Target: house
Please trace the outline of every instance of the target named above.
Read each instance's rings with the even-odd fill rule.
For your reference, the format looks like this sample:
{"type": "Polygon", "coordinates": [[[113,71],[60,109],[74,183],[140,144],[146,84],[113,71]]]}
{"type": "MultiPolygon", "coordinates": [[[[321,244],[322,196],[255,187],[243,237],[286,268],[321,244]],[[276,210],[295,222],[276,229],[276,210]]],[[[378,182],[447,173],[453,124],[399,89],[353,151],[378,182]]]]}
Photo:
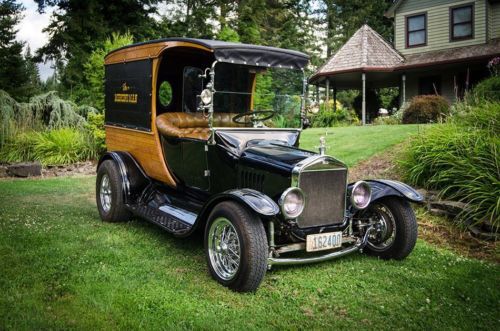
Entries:
{"type": "MultiPolygon", "coordinates": [[[[364,95],[367,88],[400,87],[400,105],[415,95],[428,94],[439,94],[453,102],[463,97],[464,93],[480,80],[488,76],[487,62],[500,54],[500,0],[396,0],[384,15],[394,20],[394,43],[390,44],[367,25],[360,28],[342,48],[317,70],[310,80],[312,84],[326,88],[326,98],[330,97],[332,90],[334,97],[337,90],[357,88],[361,89],[364,95]]],[[[369,120],[366,116],[366,103],[363,102],[363,123],[369,120]]]]}

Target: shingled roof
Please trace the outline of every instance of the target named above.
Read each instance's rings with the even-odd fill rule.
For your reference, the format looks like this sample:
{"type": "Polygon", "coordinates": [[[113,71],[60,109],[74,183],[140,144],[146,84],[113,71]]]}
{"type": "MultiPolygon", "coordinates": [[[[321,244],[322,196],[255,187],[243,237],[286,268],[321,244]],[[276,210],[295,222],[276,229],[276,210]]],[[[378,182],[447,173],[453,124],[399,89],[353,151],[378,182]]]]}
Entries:
{"type": "Polygon", "coordinates": [[[391,69],[405,62],[403,56],[396,51],[386,40],[370,27],[365,24],[322,66],[318,70],[311,79],[312,80],[318,77],[342,72],[363,71],[391,69]]]}

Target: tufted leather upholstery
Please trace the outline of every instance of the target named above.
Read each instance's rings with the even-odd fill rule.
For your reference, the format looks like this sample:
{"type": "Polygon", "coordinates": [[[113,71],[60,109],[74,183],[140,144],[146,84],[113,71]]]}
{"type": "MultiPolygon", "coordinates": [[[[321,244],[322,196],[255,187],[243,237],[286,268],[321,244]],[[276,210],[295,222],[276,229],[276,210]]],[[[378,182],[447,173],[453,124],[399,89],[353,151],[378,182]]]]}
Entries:
{"type": "MultiPolygon", "coordinates": [[[[203,140],[207,140],[210,134],[208,126],[208,118],[201,113],[192,113],[172,112],[170,113],[164,113],[158,116],[157,115],[156,124],[157,128],[160,133],[165,136],[183,138],[190,138],[203,140]]],[[[238,114],[232,113],[214,113],[214,127],[238,127],[242,125],[232,122],[232,118],[238,114]]]]}

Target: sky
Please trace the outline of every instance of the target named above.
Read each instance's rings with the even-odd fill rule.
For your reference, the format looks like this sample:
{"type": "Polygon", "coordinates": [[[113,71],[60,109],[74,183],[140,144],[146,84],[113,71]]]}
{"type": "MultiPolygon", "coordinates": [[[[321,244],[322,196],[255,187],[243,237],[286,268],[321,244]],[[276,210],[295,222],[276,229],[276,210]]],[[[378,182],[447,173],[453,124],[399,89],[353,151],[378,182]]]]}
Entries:
{"type": "MultiPolygon", "coordinates": [[[[32,54],[39,48],[45,44],[48,41],[49,35],[41,31],[50,23],[50,17],[53,11],[53,8],[47,8],[43,14],[38,13],[37,8],[37,4],[32,0],[21,0],[20,3],[24,6],[25,10],[23,12],[24,17],[18,25],[17,27],[18,31],[17,35],[17,39],[24,42],[30,46],[32,54]]],[[[40,76],[42,80],[46,80],[54,71],[51,67],[51,63],[39,63],[40,76]]]]}

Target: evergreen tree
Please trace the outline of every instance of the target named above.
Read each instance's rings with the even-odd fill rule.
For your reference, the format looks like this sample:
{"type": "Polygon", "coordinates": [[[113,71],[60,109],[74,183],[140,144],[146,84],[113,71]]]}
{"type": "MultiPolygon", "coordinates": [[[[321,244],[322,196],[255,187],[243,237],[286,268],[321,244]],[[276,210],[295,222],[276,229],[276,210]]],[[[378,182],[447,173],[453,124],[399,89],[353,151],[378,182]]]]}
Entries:
{"type": "Polygon", "coordinates": [[[41,92],[41,83],[39,70],[37,65],[32,56],[30,47],[26,45],[26,49],[24,57],[26,69],[27,77],[28,75],[28,81],[26,87],[26,92],[29,97],[33,96],[41,92]]]}
{"type": "Polygon", "coordinates": [[[156,24],[153,16],[156,12],[155,5],[159,0],[109,0],[105,1],[95,0],[35,0],[38,4],[40,13],[44,10],[46,6],[53,6],[57,7],[52,15],[51,22],[43,31],[51,36],[48,43],[38,50],[36,55],[37,61],[52,60],[60,62],[66,62],[65,68],[60,68],[59,77],[61,83],[71,95],[73,89],[82,84],[87,83],[83,75],[84,65],[92,51],[101,45],[114,32],[125,33],[129,30],[135,40],[141,41],[149,39],[156,34],[156,24]]]}
{"type": "Polygon", "coordinates": [[[17,31],[15,27],[21,19],[22,6],[13,0],[1,0],[0,3],[0,89],[4,90],[17,100],[25,101],[29,96],[27,86],[29,79],[23,54],[23,43],[15,40],[17,31]]]}

